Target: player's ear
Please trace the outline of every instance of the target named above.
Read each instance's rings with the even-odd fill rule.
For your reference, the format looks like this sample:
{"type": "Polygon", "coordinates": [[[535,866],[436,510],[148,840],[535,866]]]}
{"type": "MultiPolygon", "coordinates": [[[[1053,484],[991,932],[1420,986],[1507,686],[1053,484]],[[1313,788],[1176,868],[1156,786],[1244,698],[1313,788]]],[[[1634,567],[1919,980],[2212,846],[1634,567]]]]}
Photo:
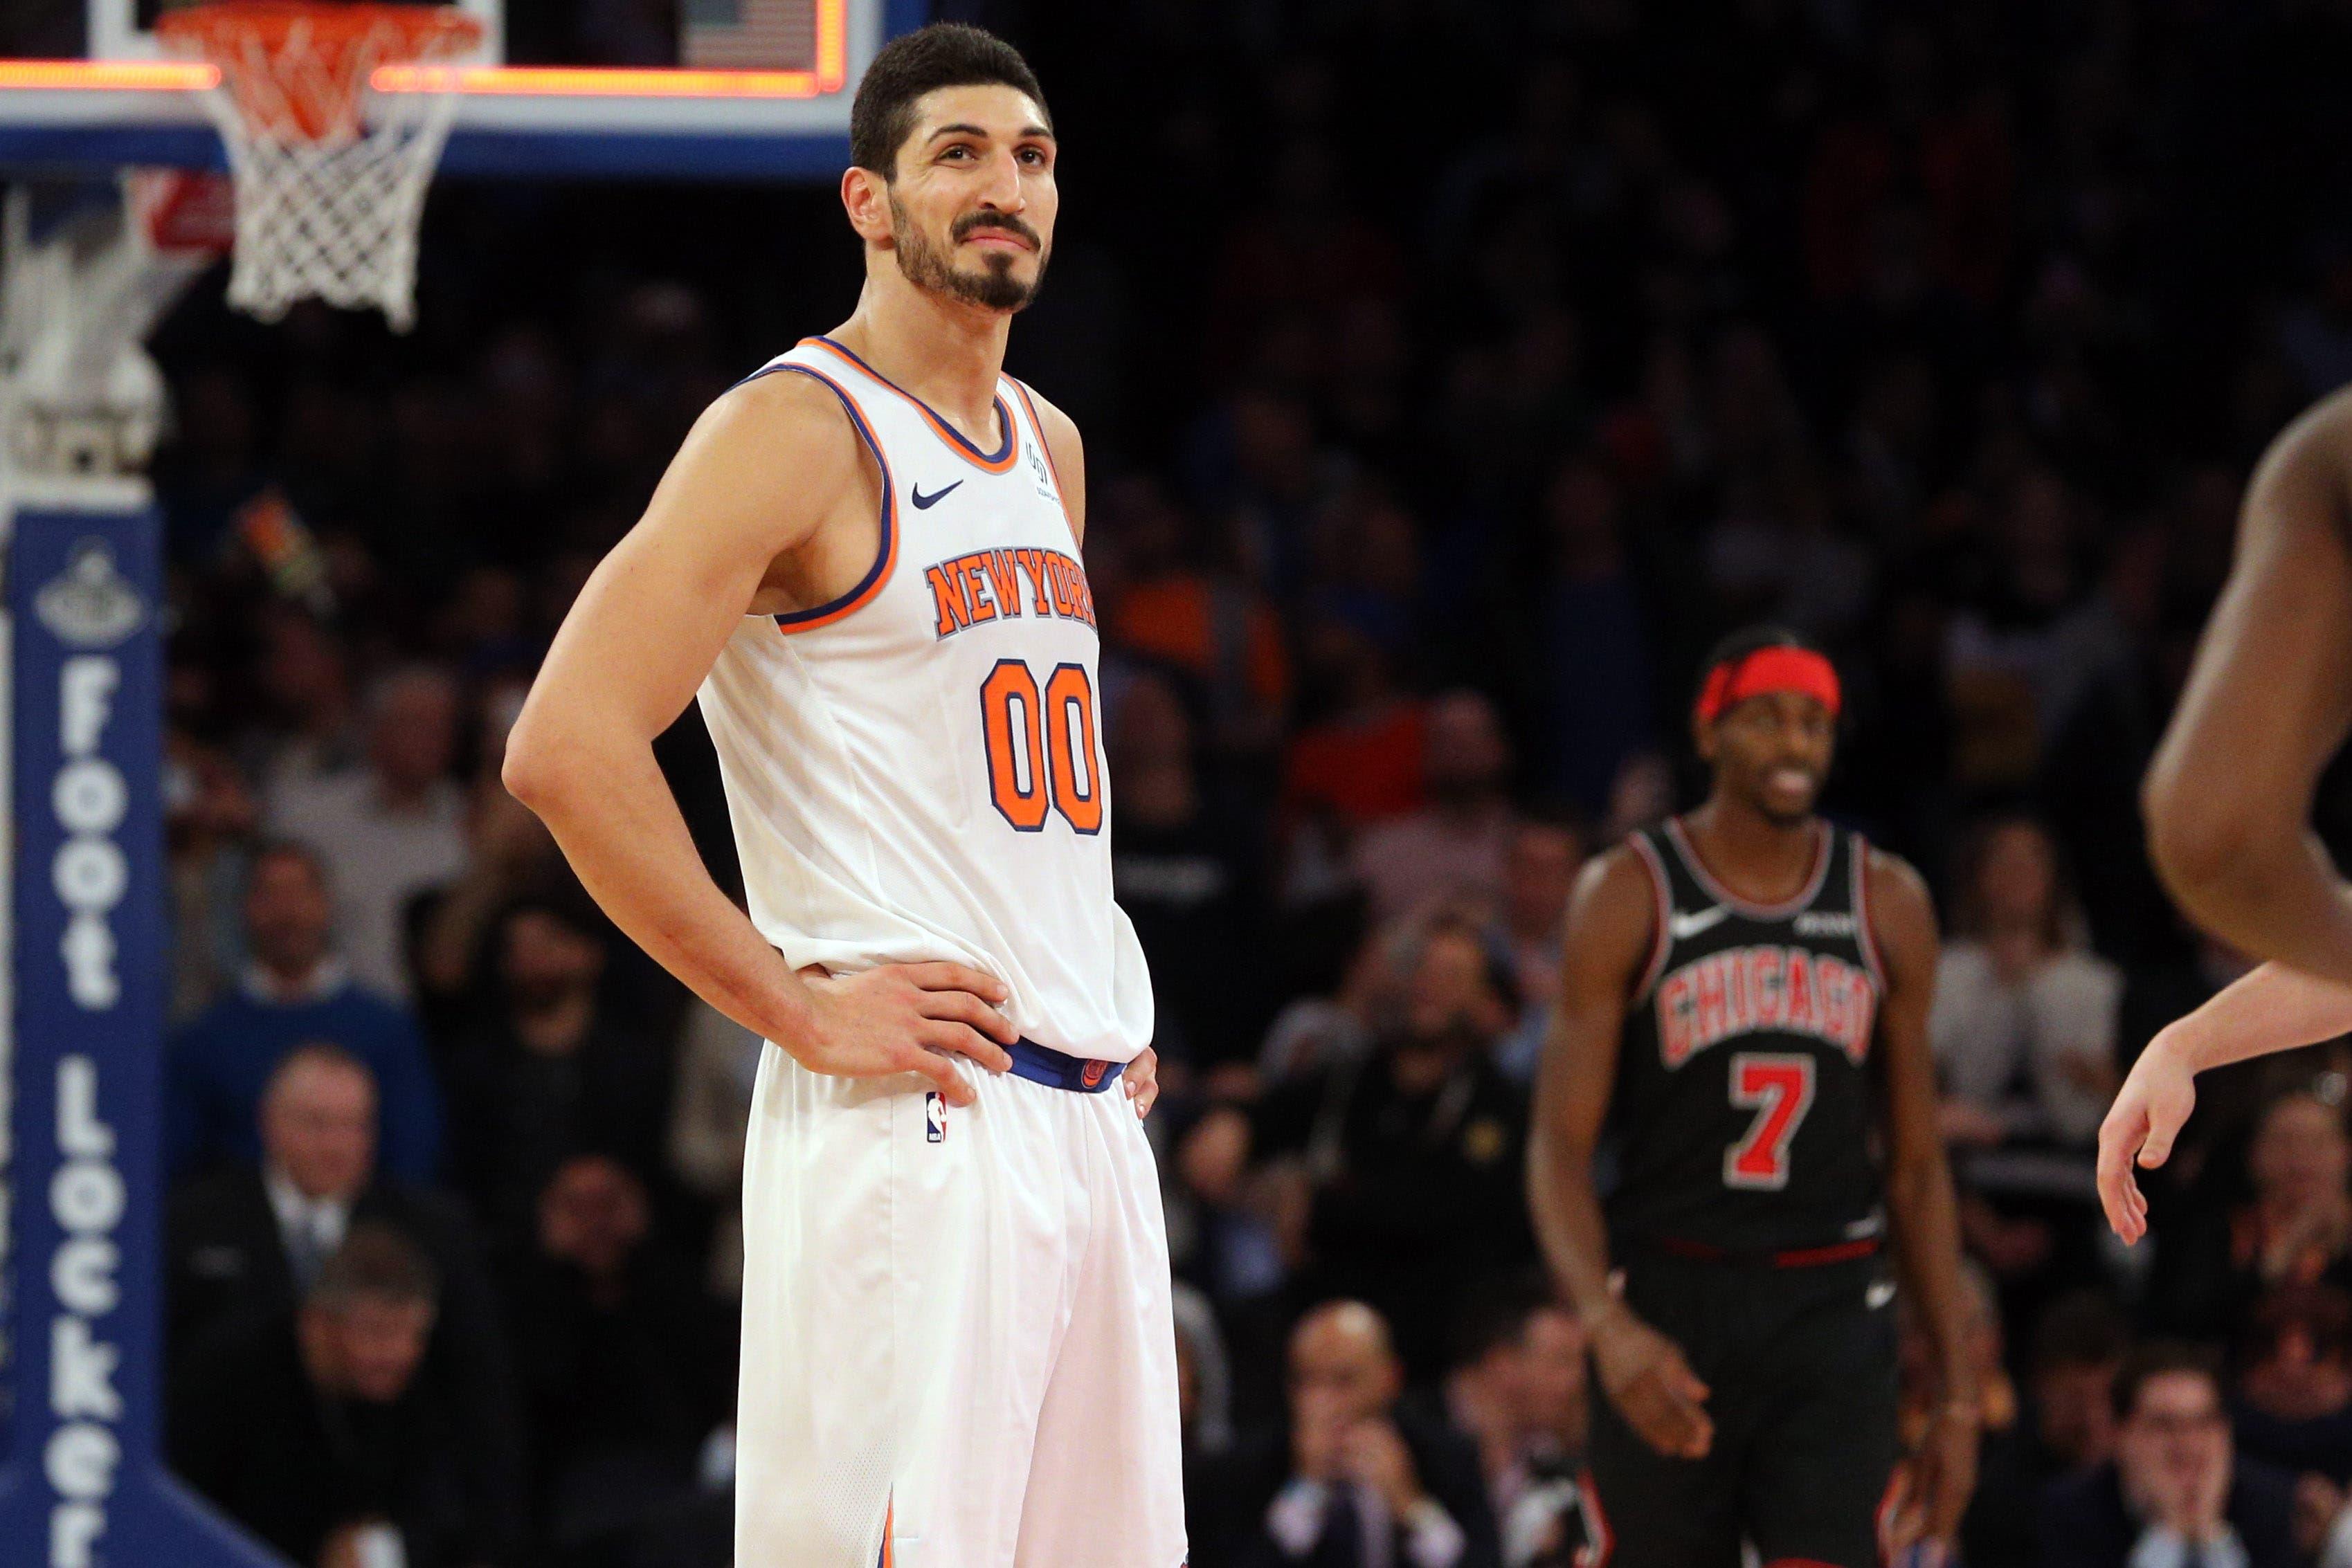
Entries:
{"type": "Polygon", "coordinates": [[[1691,733],[1695,751],[1701,761],[1712,765],[1716,759],[1716,727],[1714,724],[1694,716],[1691,722],[1691,733]]]}
{"type": "Polygon", "coordinates": [[[887,181],[879,172],[853,164],[844,172],[839,193],[853,230],[867,244],[887,247],[893,241],[895,235],[887,181]]]}

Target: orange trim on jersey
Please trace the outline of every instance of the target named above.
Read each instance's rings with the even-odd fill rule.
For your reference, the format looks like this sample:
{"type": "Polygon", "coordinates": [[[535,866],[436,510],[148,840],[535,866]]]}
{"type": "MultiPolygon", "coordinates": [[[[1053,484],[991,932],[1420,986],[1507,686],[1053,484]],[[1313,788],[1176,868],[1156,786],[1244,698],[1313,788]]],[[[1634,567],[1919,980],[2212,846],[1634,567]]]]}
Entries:
{"type": "Polygon", "coordinates": [[[1083,549],[1078,527],[1071,511],[1066,489],[1060,476],[1050,442],[1046,438],[1030,390],[1018,378],[1008,377],[1028,413],[1031,425],[1038,442],[1055,488],[1056,498],[1065,517],[1074,545],[1083,549]]]}
{"type": "Polygon", "coordinates": [[[809,610],[779,613],[772,617],[781,633],[788,635],[833,624],[870,602],[890,580],[898,550],[894,487],[889,467],[879,444],[855,397],[836,380],[807,366],[781,362],[756,372],[748,380],[776,371],[804,375],[833,390],[851,419],[855,429],[874,456],[880,473],[882,498],[879,515],[880,538],[876,560],[865,577],[845,595],[809,610]]]}
{"type": "Polygon", "coordinates": [[[886,1516],[877,1568],[894,1568],[895,1557],[892,1537],[894,1527],[895,1504],[894,1500],[886,1505],[886,1516]]]}
{"type": "Polygon", "coordinates": [[[851,351],[829,339],[820,336],[803,340],[800,346],[814,346],[829,351],[904,399],[958,455],[986,472],[998,475],[1011,471],[1018,456],[1018,423],[1000,393],[992,399],[1004,435],[999,454],[985,454],[971,440],[942,419],[922,401],[892,382],[851,351]]]}

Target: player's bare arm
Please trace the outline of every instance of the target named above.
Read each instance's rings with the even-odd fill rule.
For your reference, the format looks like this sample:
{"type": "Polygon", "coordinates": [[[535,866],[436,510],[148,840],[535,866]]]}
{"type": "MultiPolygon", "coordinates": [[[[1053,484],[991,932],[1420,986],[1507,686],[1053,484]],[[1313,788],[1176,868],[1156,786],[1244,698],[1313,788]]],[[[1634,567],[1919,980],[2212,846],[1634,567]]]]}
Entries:
{"type": "Polygon", "coordinates": [[[1931,1428],[1916,1460],[1912,1495],[1922,1514],[1916,1523],[1922,1537],[1950,1546],[1974,1487],[1980,1398],[1969,1354],[1956,1201],[1941,1133],[1928,1024],[1939,950],[1937,924],[1928,891],[1916,871],[1899,857],[1873,850],[1865,870],[1871,935],[1885,971],[1886,988],[1875,1040],[1884,1070],[1888,1154],[1886,1188],[1897,1265],[1909,1305],[1920,1317],[1935,1347],[1941,1390],[1931,1428]]]}
{"type": "Polygon", "coordinates": [[[1003,1071],[1014,1030],[994,1006],[1007,995],[998,979],[953,963],[889,967],[840,977],[801,978],[709,878],[653,755],[652,743],[683,711],[743,616],[821,603],[862,571],[876,549],[880,476],[831,392],[803,376],[779,373],[735,388],[697,422],[640,521],[595,570],[559,632],[508,744],[504,782],[547,822],[582,882],[619,927],[710,1005],[818,1071],[859,1077],[919,1072],[955,1105],[971,1099],[948,1056],[957,1053],[1003,1071]]]}
{"type": "Polygon", "coordinates": [[[2341,392],[2313,407],[2273,443],[2256,472],[2243,507],[2232,574],[2201,641],[2188,685],[2147,777],[2145,800],[2152,856],[2179,906],[2205,930],[2252,956],[2352,985],[2352,894],[2308,825],[2317,778],[2352,727],[2352,392],[2341,392]]]}
{"type": "Polygon", "coordinates": [[[2319,978],[2275,962],[2250,971],[2196,1010],[2159,1030],[2129,1072],[2099,1131],[2098,1188],[2108,1223],[2126,1243],[2136,1243],[2147,1229],[2147,1207],[2134,1169],[2159,1167],[2168,1158],[2176,1137],[2195,1105],[2193,1076],[2205,1070],[2352,1033],[2352,987],[2319,978]]]}
{"type": "Polygon", "coordinates": [[[1564,931],[1562,988],[1539,1071],[1528,1154],[1530,1209],[1548,1263],[1589,1331],[1604,1390],[1628,1422],[1654,1449],[1673,1457],[1701,1458],[1712,1444],[1712,1423],[1704,1405],[1708,1393],[1674,1342],[1639,1320],[1612,1289],[1607,1232],[1591,1175],[1594,1153],[1615,1085],[1617,1060],[1629,998],[1654,950],[1657,917],[1653,883],[1633,851],[1621,846],[1598,858],[1581,873],[1572,894],[1564,931]]]}

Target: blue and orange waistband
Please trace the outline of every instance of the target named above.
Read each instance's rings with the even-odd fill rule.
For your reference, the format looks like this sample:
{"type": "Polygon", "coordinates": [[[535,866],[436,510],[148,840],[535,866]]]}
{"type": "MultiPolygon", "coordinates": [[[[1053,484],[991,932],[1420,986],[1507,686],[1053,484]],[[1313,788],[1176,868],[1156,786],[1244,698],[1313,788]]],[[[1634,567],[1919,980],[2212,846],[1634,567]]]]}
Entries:
{"type": "Polygon", "coordinates": [[[1120,1074],[1126,1064],[1075,1056],[1042,1045],[1024,1037],[1006,1048],[1012,1060],[1012,1074],[1054,1088],[1088,1093],[1104,1092],[1120,1074]]]}

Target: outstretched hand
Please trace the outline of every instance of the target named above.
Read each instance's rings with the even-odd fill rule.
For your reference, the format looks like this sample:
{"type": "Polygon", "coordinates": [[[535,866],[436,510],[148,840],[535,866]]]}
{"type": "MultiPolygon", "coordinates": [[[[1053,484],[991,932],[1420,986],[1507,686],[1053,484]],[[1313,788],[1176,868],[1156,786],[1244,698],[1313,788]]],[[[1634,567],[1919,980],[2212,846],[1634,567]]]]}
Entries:
{"type": "Polygon", "coordinates": [[[971,1104],[977,1095],[957,1070],[953,1058],[960,1055],[1000,1074],[1012,1065],[1005,1047],[1018,1040],[1018,1030],[997,1007],[1009,997],[1009,988],[994,977],[963,965],[941,961],[889,966],[838,976],[803,971],[815,1003],[815,1025],[807,1040],[793,1043],[793,1055],[814,1072],[861,1078],[912,1072],[929,1079],[950,1105],[971,1104]]]}
{"type": "Polygon", "coordinates": [[[2116,1235],[2129,1245],[2147,1234],[2147,1204],[2136,1178],[2136,1169],[2153,1169],[2164,1164],[2195,1104],[2193,1073],[2172,1043],[2168,1030],[2157,1035],[2128,1074],[2099,1131],[2096,1184],[2105,1217],[2116,1235]]]}

